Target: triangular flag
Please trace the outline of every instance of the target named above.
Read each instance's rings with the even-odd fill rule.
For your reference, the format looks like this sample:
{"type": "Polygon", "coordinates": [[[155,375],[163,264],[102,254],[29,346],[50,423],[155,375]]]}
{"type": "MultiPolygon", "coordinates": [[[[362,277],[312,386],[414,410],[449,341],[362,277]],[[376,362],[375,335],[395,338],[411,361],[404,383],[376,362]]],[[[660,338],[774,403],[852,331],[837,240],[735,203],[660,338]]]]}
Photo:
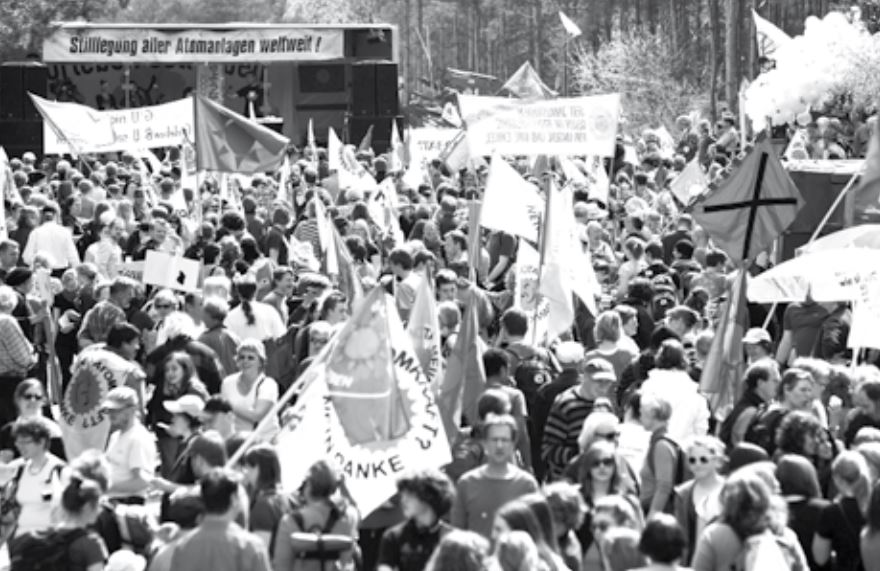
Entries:
{"type": "Polygon", "coordinates": [[[481,210],[481,226],[519,236],[537,244],[544,206],[544,201],[540,196],[536,187],[522,178],[517,171],[500,156],[496,154],[492,158],[481,210]]]}
{"type": "Polygon", "coordinates": [[[31,99],[35,107],[52,130],[61,139],[78,155],[82,155],[81,148],[92,148],[111,145],[116,141],[110,116],[89,107],[75,103],[50,101],[29,92],[31,99]]]}
{"type": "Polygon", "coordinates": [[[277,200],[289,205],[294,204],[290,194],[291,188],[290,184],[291,176],[291,166],[289,156],[285,155],[279,174],[278,188],[276,194],[276,200],[277,200]]]}
{"type": "Polygon", "coordinates": [[[701,166],[697,157],[691,160],[677,177],[670,184],[670,189],[672,193],[682,205],[688,205],[693,198],[703,192],[708,185],[708,180],[701,166]]]}
{"type": "Polygon", "coordinates": [[[322,254],[324,266],[324,273],[331,275],[338,275],[339,271],[335,245],[333,239],[333,222],[330,220],[323,201],[316,196],[313,200],[315,205],[315,217],[320,245],[320,250],[322,254]]]}
{"type": "Polygon", "coordinates": [[[750,260],[771,246],[776,239],[795,219],[803,203],[800,192],[779,160],[769,140],[766,136],[755,146],[737,168],[738,158],[734,162],[734,171],[718,185],[717,189],[695,205],[693,212],[694,219],[709,235],[719,249],[723,250],[735,264],[750,260]]]}
{"type": "Polygon", "coordinates": [[[573,183],[587,186],[587,178],[575,165],[569,157],[558,157],[558,161],[564,176],[567,181],[573,183]]]}
{"type": "Polygon", "coordinates": [[[403,150],[403,146],[400,134],[398,129],[396,120],[392,118],[391,136],[388,168],[388,172],[393,173],[402,172],[404,168],[403,150]]]}
{"type": "Polygon", "coordinates": [[[562,25],[568,35],[569,35],[573,38],[579,37],[582,33],[581,29],[563,12],[560,9],[559,15],[562,25]]]}
{"type": "Polygon", "coordinates": [[[343,145],[336,132],[333,127],[329,127],[328,132],[328,144],[327,148],[328,152],[328,167],[331,172],[341,170],[342,166],[343,145]]]}
{"type": "Polygon", "coordinates": [[[307,145],[310,150],[310,158],[311,162],[316,163],[318,159],[317,146],[314,130],[313,119],[309,118],[307,130],[307,145]]]}
{"type": "Polygon", "coordinates": [[[526,61],[521,66],[507,81],[502,88],[502,91],[506,91],[519,98],[525,99],[540,98],[549,98],[557,95],[557,93],[549,88],[541,79],[530,63],[526,61]]]}
{"type": "MultiPolygon", "coordinates": [[[[358,273],[347,246],[334,225],[331,229],[333,245],[333,253],[336,273],[327,272],[335,279],[338,288],[346,297],[349,301],[351,308],[354,308],[356,303],[363,299],[364,295],[362,284],[358,273]]],[[[331,258],[329,252],[327,258],[331,258]]],[[[327,267],[331,266],[328,262],[327,267]]]]}
{"type": "Polygon", "coordinates": [[[421,279],[415,301],[411,309],[407,326],[407,331],[412,341],[414,350],[420,362],[422,369],[435,392],[439,395],[439,389],[443,376],[443,365],[442,348],[437,309],[434,294],[428,279],[421,279]]]}
{"type": "Polygon", "coordinates": [[[547,298],[550,308],[549,336],[551,340],[570,329],[574,316],[573,294],[579,296],[592,315],[598,315],[596,300],[601,291],[589,257],[582,247],[572,207],[573,199],[570,187],[559,188],[551,178],[548,194],[549,205],[547,209],[548,215],[542,226],[546,229],[544,241],[544,263],[540,285],[540,293],[547,298]]]}
{"type": "Polygon", "coordinates": [[[769,60],[774,60],[777,52],[791,42],[792,38],[774,24],[763,18],[754,10],[752,11],[756,32],[759,58],[769,60]]]}
{"type": "Polygon", "coordinates": [[[372,141],[373,135],[374,125],[371,124],[368,128],[366,132],[360,142],[358,146],[358,152],[367,152],[372,150],[372,141]]]}
{"type": "Polygon", "coordinates": [[[404,330],[391,299],[382,288],[375,288],[356,308],[352,315],[303,375],[304,388],[288,416],[288,422],[273,439],[281,460],[282,489],[297,490],[311,465],[321,459],[328,459],[345,475],[345,491],[365,517],[394,495],[399,474],[418,468],[439,467],[452,460],[440,414],[428,381],[421,369],[410,339],[404,330]]]}
{"type": "Polygon", "coordinates": [[[859,184],[854,195],[854,212],[858,222],[877,222],[880,218],[880,129],[875,124],[868,148],[859,184]]]}
{"type": "Polygon", "coordinates": [[[195,132],[196,162],[198,170],[251,174],[278,170],[285,156],[289,139],[214,102],[201,96],[195,98],[195,132]]]}
{"type": "Polygon", "coordinates": [[[745,368],[745,362],[743,356],[742,339],[748,326],[748,314],[746,293],[747,273],[742,267],[738,272],[730,291],[728,300],[722,304],[720,311],[720,320],[715,329],[715,335],[701,374],[700,391],[707,396],[714,414],[718,418],[725,418],[729,412],[739,394],[739,383],[745,368]]]}
{"type": "Polygon", "coordinates": [[[479,336],[476,295],[471,292],[462,317],[461,326],[453,349],[447,360],[446,369],[439,392],[438,402],[446,434],[451,440],[458,434],[463,416],[472,424],[478,421],[476,403],[486,386],[486,378],[482,360],[485,345],[479,336]]]}

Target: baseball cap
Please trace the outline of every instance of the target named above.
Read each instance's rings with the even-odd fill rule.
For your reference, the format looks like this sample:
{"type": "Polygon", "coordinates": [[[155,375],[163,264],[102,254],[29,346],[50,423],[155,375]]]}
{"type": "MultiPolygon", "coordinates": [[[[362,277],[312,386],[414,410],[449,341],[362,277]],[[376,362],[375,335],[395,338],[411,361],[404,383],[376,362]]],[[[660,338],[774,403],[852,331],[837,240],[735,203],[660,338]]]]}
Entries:
{"type": "Polygon", "coordinates": [[[601,380],[609,382],[616,382],[617,378],[612,365],[607,360],[600,358],[593,358],[588,361],[585,367],[585,370],[592,380],[601,380]]]}
{"type": "Polygon", "coordinates": [[[583,360],[585,353],[584,347],[580,343],[572,341],[561,342],[556,348],[555,352],[557,359],[562,366],[579,364],[583,360]]]}
{"type": "Polygon", "coordinates": [[[772,343],[772,340],[768,332],[762,328],[750,328],[746,333],[742,340],[744,344],[772,343]]]}
{"type": "Polygon", "coordinates": [[[199,418],[205,407],[204,401],[198,395],[184,395],[176,400],[167,400],[163,402],[164,408],[169,412],[173,414],[185,414],[193,418],[199,418]]]}
{"type": "Polygon", "coordinates": [[[121,386],[113,389],[108,392],[106,397],[101,406],[103,410],[120,410],[131,407],[137,407],[139,403],[137,394],[132,388],[125,386],[121,386]]]}

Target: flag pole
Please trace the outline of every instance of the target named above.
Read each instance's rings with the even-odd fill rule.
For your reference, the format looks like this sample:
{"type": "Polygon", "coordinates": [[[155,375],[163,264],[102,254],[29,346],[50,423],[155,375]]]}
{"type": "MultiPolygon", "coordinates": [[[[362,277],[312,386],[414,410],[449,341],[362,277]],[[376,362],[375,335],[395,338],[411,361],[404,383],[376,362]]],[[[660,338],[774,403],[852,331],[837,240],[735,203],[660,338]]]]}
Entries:
{"type": "MultiPolygon", "coordinates": [[[[837,209],[843,199],[854,186],[856,182],[864,172],[867,160],[862,166],[850,179],[844,189],[840,192],[824,215],[808,241],[806,245],[812,244],[819,236],[835,210],[837,209]]],[[[765,319],[762,328],[766,330],[769,326],[778,306],[778,302],[774,302],[765,319]]]]}
{"type": "Polygon", "coordinates": [[[569,34],[566,30],[564,42],[563,65],[563,97],[568,97],[568,70],[569,48],[569,34]]]}

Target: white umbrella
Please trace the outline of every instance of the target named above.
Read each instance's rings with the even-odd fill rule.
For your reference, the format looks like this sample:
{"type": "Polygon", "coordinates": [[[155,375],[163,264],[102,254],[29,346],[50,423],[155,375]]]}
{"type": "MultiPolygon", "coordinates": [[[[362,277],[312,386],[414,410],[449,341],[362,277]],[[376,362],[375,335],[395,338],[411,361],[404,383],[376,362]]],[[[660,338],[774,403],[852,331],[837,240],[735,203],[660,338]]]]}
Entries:
{"type": "Polygon", "coordinates": [[[880,278],[880,251],[864,248],[837,248],[807,253],[783,263],[749,281],[747,297],[750,301],[758,303],[781,303],[803,301],[809,291],[813,299],[820,302],[851,300],[857,298],[859,282],[880,278]]]}
{"type": "Polygon", "coordinates": [[[880,224],[864,224],[843,229],[819,238],[814,241],[799,248],[799,253],[816,252],[822,250],[836,249],[841,248],[866,248],[880,250],[880,224]]]}

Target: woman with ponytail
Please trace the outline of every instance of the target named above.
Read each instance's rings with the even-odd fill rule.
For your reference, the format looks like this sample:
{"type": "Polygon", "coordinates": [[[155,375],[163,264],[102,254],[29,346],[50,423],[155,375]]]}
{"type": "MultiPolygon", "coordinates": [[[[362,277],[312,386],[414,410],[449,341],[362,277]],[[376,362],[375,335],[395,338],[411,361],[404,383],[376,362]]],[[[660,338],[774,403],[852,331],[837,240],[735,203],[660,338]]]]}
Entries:
{"type": "Polygon", "coordinates": [[[863,571],[859,540],[869,505],[871,490],[870,472],[866,461],[860,453],[853,451],[844,451],[836,457],[832,465],[832,476],[839,495],[821,514],[812,545],[813,558],[818,565],[825,565],[830,560],[832,551],[836,554],[836,569],[844,571],[863,571]]]}
{"type": "Polygon", "coordinates": [[[270,339],[275,339],[282,336],[286,333],[286,328],[278,312],[272,306],[256,301],[257,284],[255,278],[251,275],[247,274],[236,277],[233,283],[236,296],[239,300],[239,305],[230,311],[223,324],[241,340],[254,339],[261,342],[270,339]]]}
{"type": "Polygon", "coordinates": [[[102,495],[102,485],[74,471],[61,494],[59,519],[57,523],[50,528],[20,535],[10,542],[9,548],[12,571],[21,571],[46,568],[57,568],[58,561],[63,562],[63,568],[69,571],[103,571],[108,554],[104,540],[92,529],[100,513],[99,501],[102,495]]]}

